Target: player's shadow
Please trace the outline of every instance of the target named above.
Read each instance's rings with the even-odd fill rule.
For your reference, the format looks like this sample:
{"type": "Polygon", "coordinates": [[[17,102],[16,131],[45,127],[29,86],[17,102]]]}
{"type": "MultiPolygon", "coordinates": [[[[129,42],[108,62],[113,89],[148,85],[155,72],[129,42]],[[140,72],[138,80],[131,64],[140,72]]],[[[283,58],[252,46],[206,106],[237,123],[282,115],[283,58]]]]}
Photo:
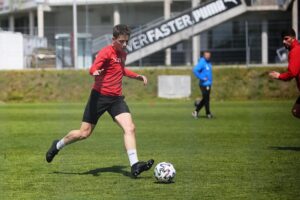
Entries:
{"type": "Polygon", "coordinates": [[[269,149],[275,150],[290,151],[300,151],[300,147],[292,147],[278,146],[272,146],[268,148],[271,148],[269,149]]]}
{"type": "Polygon", "coordinates": [[[113,167],[98,168],[94,169],[84,172],[79,173],[73,172],[67,172],[55,171],[52,173],[59,174],[76,175],[87,175],[100,176],[102,172],[103,173],[109,172],[112,173],[117,173],[121,174],[125,176],[131,177],[131,173],[125,170],[124,171],[125,166],[111,166],[113,167]]]}

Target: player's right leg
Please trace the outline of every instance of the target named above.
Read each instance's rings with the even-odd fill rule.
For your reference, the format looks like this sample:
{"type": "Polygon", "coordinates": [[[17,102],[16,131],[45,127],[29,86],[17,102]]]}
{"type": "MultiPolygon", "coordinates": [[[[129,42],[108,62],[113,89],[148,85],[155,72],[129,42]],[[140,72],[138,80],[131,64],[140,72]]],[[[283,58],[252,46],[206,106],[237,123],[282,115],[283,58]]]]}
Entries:
{"type": "Polygon", "coordinates": [[[213,115],[211,114],[210,107],[210,98],[211,86],[207,86],[206,89],[203,94],[205,103],[206,117],[209,119],[213,118],[213,115]]]}
{"type": "Polygon", "coordinates": [[[79,130],[73,130],[68,133],[65,137],[60,140],[54,140],[52,143],[52,144],[46,154],[46,161],[50,163],[58,152],[65,146],[69,144],[73,143],[77,141],[85,139],[91,135],[95,125],[86,122],[82,122],[81,126],[79,130]]]}
{"type": "Polygon", "coordinates": [[[200,118],[199,117],[199,113],[202,108],[205,104],[204,94],[205,92],[202,86],[200,86],[200,89],[202,94],[202,98],[201,100],[199,99],[196,100],[194,104],[195,108],[195,109],[192,113],[192,117],[196,119],[200,118]]]}
{"type": "MultiPolygon", "coordinates": [[[[124,133],[124,141],[125,147],[127,151],[128,156],[131,168],[131,173],[134,178],[135,178],[141,173],[150,169],[154,163],[153,159],[148,160],[147,162],[141,161],[138,160],[136,146],[135,130],[135,126],[133,122],[131,114],[130,114],[128,110],[128,113],[122,113],[115,116],[115,120],[118,125],[123,129],[124,133]]],[[[122,105],[123,104],[118,104],[120,109],[120,105],[122,105]]]]}
{"type": "Polygon", "coordinates": [[[144,171],[146,171],[150,169],[154,163],[154,161],[155,160],[151,159],[146,162],[142,161],[138,161],[138,162],[131,166],[131,173],[134,178],[135,178],[141,173],[144,171]]]}

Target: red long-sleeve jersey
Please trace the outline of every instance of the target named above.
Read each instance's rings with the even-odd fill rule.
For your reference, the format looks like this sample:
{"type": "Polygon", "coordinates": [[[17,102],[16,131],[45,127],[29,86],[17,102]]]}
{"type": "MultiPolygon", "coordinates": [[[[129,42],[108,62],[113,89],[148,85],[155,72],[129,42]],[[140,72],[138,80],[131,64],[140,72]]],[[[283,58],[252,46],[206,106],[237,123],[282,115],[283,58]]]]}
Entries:
{"type": "Polygon", "coordinates": [[[124,75],[131,78],[135,78],[139,75],[125,68],[125,62],[127,54],[124,52],[119,52],[114,49],[112,45],[108,45],[98,52],[97,56],[89,71],[91,75],[97,70],[103,70],[99,75],[95,76],[95,81],[93,87],[93,89],[97,91],[101,94],[107,96],[122,96],[122,79],[124,75]]]}
{"type": "Polygon", "coordinates": [[[295,78],[299,92],[300,90],[300,46],[299,42],[295,39],[292,43],[288,57],[288,71],[280,74],[279,79],[283,80],[285,81],[290,80],[293,78],[295,78]]]}

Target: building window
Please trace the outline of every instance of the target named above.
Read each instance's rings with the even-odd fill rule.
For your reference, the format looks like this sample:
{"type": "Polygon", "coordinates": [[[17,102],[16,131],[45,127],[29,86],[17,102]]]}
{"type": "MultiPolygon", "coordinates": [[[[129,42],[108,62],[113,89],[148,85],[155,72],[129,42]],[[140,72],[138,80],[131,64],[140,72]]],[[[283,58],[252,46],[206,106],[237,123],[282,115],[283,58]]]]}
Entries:
{"type": "Polygon", "coordinates": [[[105,16],[101,16],[101,23],[104,24],[111,24],[111,17],[107,15],[103,15],[105,16]]]}

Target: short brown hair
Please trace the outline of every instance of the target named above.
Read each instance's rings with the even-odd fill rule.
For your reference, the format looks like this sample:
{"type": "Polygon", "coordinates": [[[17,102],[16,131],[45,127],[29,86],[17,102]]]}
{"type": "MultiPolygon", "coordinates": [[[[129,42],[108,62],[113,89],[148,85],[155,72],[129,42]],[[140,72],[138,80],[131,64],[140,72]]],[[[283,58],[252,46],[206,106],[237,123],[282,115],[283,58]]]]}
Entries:
{"type": "Polygon", "coordinates": [[[116,38],[117,38],[121,35],[126,35],[130,36],[131,32],[130,28],[128,26],[123,24],[119,24],[119,25],[114,26],[113,31],[113,37],[116,38]]]}

